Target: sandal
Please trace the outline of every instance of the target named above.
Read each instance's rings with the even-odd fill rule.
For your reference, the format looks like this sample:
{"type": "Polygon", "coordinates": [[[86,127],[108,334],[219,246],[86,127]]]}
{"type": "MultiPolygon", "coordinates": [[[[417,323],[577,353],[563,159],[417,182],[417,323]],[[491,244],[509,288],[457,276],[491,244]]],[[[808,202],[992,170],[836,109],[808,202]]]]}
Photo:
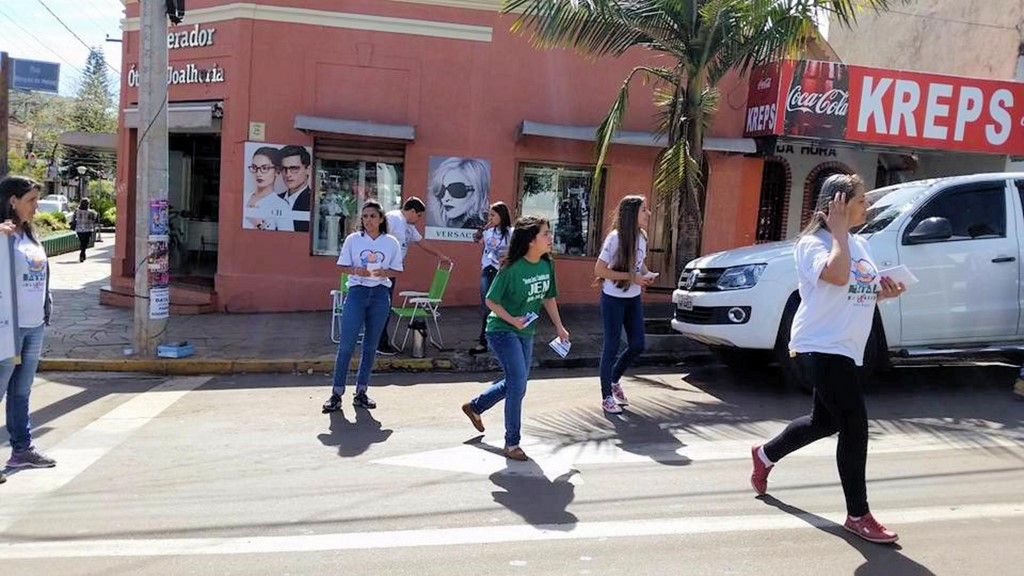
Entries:
{"type": "Polygon", "coordinates": [[[506,447],[503,451],[506,458],[515,460],[520,461],[528,461],[529,457],[525,453],[518,445],[514,447],[506,447]]]}

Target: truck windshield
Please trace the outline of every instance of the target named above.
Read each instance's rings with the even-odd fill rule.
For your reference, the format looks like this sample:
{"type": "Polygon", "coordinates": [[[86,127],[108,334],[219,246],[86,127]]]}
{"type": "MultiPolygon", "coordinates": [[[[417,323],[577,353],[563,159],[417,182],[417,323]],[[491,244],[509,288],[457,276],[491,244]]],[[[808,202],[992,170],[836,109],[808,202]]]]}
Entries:
{"type": "Polygon", "coordinates": [[[884,229],[903,213],[915,205],[925,192],[929,190],[930,186],[914,185],[910,185],[883,190],[868,192],[869,207],[866,216],[866,223],[856,232],[860,234],[876,233],[884,229]]]}

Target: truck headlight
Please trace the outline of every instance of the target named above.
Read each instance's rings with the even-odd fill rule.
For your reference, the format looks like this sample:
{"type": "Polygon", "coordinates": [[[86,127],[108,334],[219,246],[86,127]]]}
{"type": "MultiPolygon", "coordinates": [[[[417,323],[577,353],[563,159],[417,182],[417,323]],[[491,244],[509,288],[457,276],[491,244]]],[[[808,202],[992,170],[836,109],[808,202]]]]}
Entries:
{"type": "Polygon", "coordinates": [[[720,290],[734,290],[754,287],[767,266],[766,264],[754,264],[729,268],[724,271],[717,282],[717,288],[720,290]]]}

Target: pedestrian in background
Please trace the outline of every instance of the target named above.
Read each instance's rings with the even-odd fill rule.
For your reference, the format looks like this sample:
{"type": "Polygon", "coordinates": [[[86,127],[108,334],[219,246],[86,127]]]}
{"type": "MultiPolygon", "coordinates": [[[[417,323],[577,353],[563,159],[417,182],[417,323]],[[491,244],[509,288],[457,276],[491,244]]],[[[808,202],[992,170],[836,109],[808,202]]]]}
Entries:
{"type": "Polygon", "coordinates": [[[764,445],[752,447],[753,470],[750,481],[757,495],[766,494],[768,475],[776,463],[789,454],[822,438],[838,433],[837,462],[848,514],[843,528],[870,542],[894,543],[898,535],[875,520],[868,507],[865,475],[868,441],[868,423],[862,390],[862,364],[877,301],[899,296],[906,288],[886,277],[880,277],[865,239],[849,231],[865,223],[867,206],[863,181],[853,175],[833,175],[824,181],[812,221],[802,233],[795,250],[801,301],[793,321],[790,348],[801,377],[813,388],[813,406],[810,414],[792,421],[783,432],[764,445]]]}
{"type": "Polygon", "coordinates": [[[387,233],[387,223],[381,203],[371,199],[364,202],[361,214],[361,231],[352,233],[345,238],[338,261],[342,273],[348,274],[348,293],[344,300],[340,328],[340,340],[334,369],[332,393],[323,406],[323,413],[338,411],[341,407],[341,397],[344,393],[351,360],[360,332],[364,334],[356,380],[356,390],[353,406],[369,409],[376,408],[376,403],[366,395],[379,340],[391,308],[389,291],[393,281],[403,270],[401,247],[397,239],[387,233]]]}
{"type": "Polygon", "coordinates": [[[487,294],[486,303],[491,312],[487,320],[486,334],[490,348],[502,367],[505,376],[496,382],[482,394],[462,406],[463,411],[478,431],[485,431],[480,415],[504,399],[505,435],[504,456],[521,462],[529,459],[520,446],[522,402],[525,395],[531,362],[537,315],[542,305],[556,329],[559,339],[569,341],[569,334],[562,324],[556,300],[557,292],[553,262],[550,256],[553,240],[548,220],[527,215],[515,223],[508,255],[497,274],[487,294]]]}
{"type": "Polygon", "coordinates": [[[14,330],[14,354],[21,359],[17,364],[14,357],[0,360],[0,400],[6,395],[6,425],[13,452],[5,465],[10,468],[54,467],[56,462],[33,446],[29,402],[31,390],[41,356],[45,327],[49,322],[52,302],[49,290],[49,273],[47,255],[33,228],[33,220],[43,186],[39,183],[21,176],[9,176],[0,181],[0,231],[14,243],[14,266],[17,307],[17,325],[14,330]]]}
{"type": "Polygon", "coordinates": [[[80,201],[78,208],[75,213],[71,225],[72,229],[76,232],[80,247],[79,261],[83,263],[86,259],[86,252],[89,242],[92,238],[98,221],[98,216],[96,211],[90,209],[90,202],[88,198],[85,198],[80,201]]]}
{"type": "Polygon", "coordinates": [[[603,331],[603,343],[599,369],[603,411],[613,414],[621,413],[628,401],[621,387],[620,380],[625,372],[645,348],[645,330],[641,292],[658,276],[648,271],[645,264],[647,245],[646,227],[650,216],[650,211],[643,196],[629,195],[620,201],[611,220],[614,225],[604,240],[594,271],[602,286],[600,309],[603,331]],[[627,338],[627,348],[619,353],[620,337],[624,327],[627,338]]]}
{"type": "Polygon", "coordinates": [[[486,304],[487,294],[501,264],[501,260],[506,255],[512,228],[511,216],[506,203],[498,201],[491,205],[487,226],[474,237],[475,241],[482,243],[480,290],[482,310],[483,314],[478,344],[468,351],[473,355],[487,352],[488,348],[486,336],[487,318],[490,312],[486,304]]]}

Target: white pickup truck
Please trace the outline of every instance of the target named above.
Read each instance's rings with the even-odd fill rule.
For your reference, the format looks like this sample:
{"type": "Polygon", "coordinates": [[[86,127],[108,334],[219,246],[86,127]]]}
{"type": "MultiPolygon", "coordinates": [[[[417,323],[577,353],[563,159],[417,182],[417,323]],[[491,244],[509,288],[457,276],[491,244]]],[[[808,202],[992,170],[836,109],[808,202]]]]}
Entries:
{"type": "MultiPolygon", "coordinates": [[[[864,362],[870,370],[888,363],[890,353],[911,356],[1019,349],[1024,343],[1024,173],[990,173],[902,183],[868,192],[867,223],[856,232],[866,237],[879,269],[905,264],[919,280],[902,297],[879,303],[864,362]]],[[[790,381],[792,365],[788,360],[788,344],[793,316],[799,303],[797,274],[793,254],[795,240],[733,249],[692,260],[682,272],[672,298],[675,308],[672,328],[690,338],[709,345],[727,365],[749,367],[774,356],[790,381]]]]}

